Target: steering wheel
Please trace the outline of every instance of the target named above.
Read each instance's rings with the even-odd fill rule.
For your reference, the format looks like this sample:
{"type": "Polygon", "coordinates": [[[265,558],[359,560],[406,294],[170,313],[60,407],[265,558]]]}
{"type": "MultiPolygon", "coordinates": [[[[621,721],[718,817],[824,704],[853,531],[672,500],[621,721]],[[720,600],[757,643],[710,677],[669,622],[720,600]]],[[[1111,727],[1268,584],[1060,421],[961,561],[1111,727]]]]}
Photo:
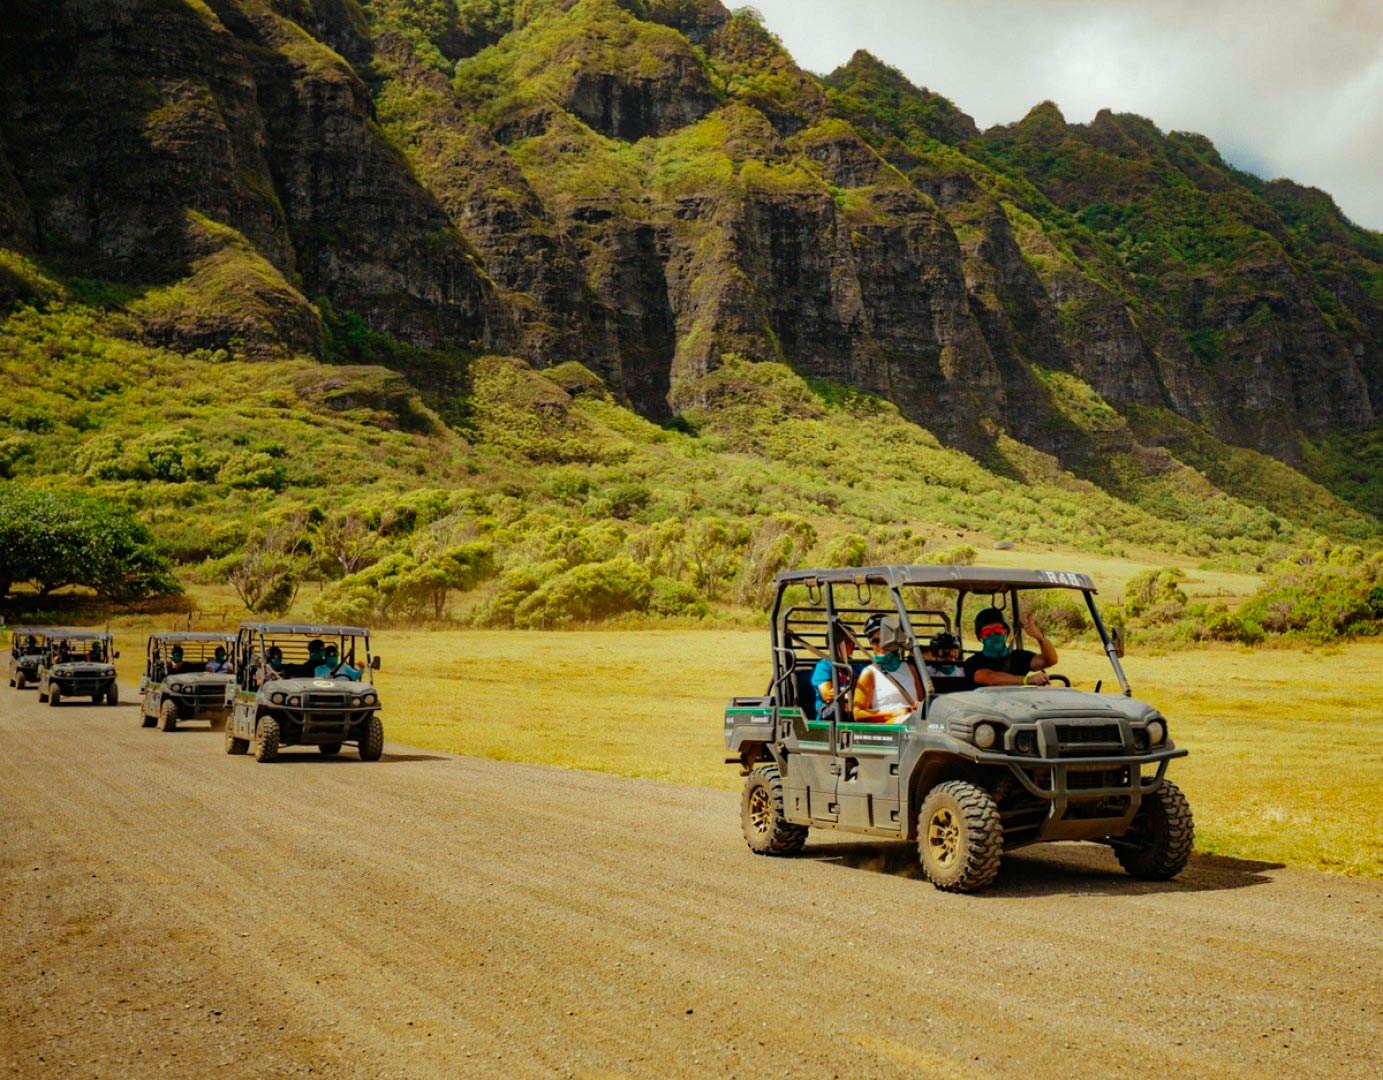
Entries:
{"type": "Polygon", "coordinates": [[[1052,673],[1048,673],[1049,682],[1058,682],[1068,688],[1071,686],[1070,679],[1064,675],[1052,673]]]}

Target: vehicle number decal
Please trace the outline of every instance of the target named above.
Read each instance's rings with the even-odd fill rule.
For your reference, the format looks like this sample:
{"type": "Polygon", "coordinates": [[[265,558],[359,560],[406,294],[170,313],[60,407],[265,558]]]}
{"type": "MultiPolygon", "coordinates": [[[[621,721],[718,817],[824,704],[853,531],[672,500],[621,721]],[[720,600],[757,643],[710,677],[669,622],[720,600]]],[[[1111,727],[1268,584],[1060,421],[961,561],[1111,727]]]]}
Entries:
{"type": "Polygon", "coordinates": [[[1079,588],[1084,586],[1083,576],[1070,572],[1064,572],[1042,571],[1043,576],[1050,582],[1054,584],[1065,585],[1079,588]]]}

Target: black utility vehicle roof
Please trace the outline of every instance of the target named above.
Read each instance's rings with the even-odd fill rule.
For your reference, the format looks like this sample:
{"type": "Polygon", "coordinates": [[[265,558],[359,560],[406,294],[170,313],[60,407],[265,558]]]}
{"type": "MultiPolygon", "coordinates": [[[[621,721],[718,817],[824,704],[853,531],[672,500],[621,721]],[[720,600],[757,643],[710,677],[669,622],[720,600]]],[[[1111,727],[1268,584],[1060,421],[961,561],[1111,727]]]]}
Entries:
{"type": "Polygon", "coordinates": [[[236,636],[230,632],[212,631],[199,632],[193,631],[169,632],[160,632],[156,631],[150,633],[150,637],[168,641],[230,641],[236,636]]]}
{"type": "Polygon", "coordinates": [[[275,623],[247,623],[241,623],[240,628],[267,633],[326,635],[368,635],[369,629],[361,627],[326,625],[275,623]]]}
{"type": "Polygon", "coordinates": [[[901,586],[908,585],[962,588],[972,591],[998,591],[1009,588],[1064,588],[1095,592],[1095,587],[1089,575],[1074,572],[964,566],[909,565],[887,565],[883,566],[830,569],[804,569],[780,573],[774,580],[776,585],[793,584],[817,585],[828,582],[833,584],[872,583],[901,586]]]}

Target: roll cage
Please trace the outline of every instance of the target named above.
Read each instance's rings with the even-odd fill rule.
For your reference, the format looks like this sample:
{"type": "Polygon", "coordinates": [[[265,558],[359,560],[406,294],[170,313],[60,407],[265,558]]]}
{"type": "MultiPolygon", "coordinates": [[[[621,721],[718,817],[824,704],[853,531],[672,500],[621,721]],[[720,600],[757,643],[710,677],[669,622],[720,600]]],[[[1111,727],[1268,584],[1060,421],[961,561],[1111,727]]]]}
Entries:
{"type": "Polygon", "coordinates": [[[150,633],[146,645],[146,675],[155,681],[161,681],[166,675],[173,645],[181,646],[184,651],[184,659],[203,666],[213,658],[216,646],[224,647],[229,658],[234,658],[236,637],[228,633],[185,631],[174,632],[150,633]]]}
{"type": "MultiPolygon", "coordinates": [[[[804,671],[796,650],[802,648],[818,659],[828,659],[836,669],[848,666],[857,672],[862,664],[846,664],[837,659],[839,628],[844,625],[858,636],[867,615],[881,613],[898,617],[911,659],[923,683],[925,697],[964,688],[931,679],[922,652],[926,639],[946,629],[959,640],[962,658],[978,650],[967,647],[964,629],[967,597],[982,597],[984,604],[1008,611],[1017,647],[1022,647],[1020,592],[1057,589],[1081,592],[1124,697],[1133,694],[1119,659],[1121,649],[1106,628],[1094,600],[1097,589],[1088,575],[1070,572],[997,568],[894,565],[857,568],[800,570],[778,574],[770,629],[774,668],[768,694],[780,703],[794,701],[813,719],[801,675],[809,675],[811,664],[804,671]],[[954,593],[953,616],[933,605],[911,602],[906,590],[925,601],[934,600],[938,593],[954,593]],[[794,587],[805,594],[806,603],[785,603],[794,587]]],[[[831,711],[833,724],[846,722],[844,704],[838,695],[831,711]]]]}
{"type": "MultiPolygon", "coordinates": [[[[112,632],[65,628],[51,628],[46,631],[47,636],[42,645],[42,654],[46,660],[55,663],[64,646],[70,646],[75,643],[99,643],[102,647],[103,658],[99,661],[88,661],[85,655],[78,657],[69,657],[65,662],[73,663],[84,662],[96,662],[109,664],[120,655],[114,651],[114,640],[112,632]]],[[[91,651],[89,647],[83,653],[91,651]]]]}
{"type": "Polygon", "coordinates": [[[235,678],[237,685],[246,690],[255,690],[265,681],[262,669],[266,668],[269,649],[276,647],[282,651],[284,663],[284,677],[307,677],[300,673],[308,658],[310,641],[320,639],[324,645],[337,645],[340,660],[363,673],[378,668],[370,649],[370,631],[362,627],[304,624],[255,623],[241,625],[234,641],[235,678]],[[363,657],[363,663],[357,663],[357,645],[363,657]]]}

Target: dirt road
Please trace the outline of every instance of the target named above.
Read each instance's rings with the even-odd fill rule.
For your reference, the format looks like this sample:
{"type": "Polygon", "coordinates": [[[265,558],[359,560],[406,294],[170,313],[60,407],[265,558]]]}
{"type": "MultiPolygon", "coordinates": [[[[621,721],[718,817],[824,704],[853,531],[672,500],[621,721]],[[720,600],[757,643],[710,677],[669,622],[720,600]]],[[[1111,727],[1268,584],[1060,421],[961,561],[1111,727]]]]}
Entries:
{"type": "Polygon", "coordinates": [[[217,1075],[843,1075],[955,1076],[1080,1074],[1378,1075],[1383,1058],[1383,884],[1199,857],[1177,883],[1150,886],[1127,879],[1103,850],[1065,845],[1010,857],[996,888],[979,897],[944,896],[919,879],[909,848],[820,835],[793,861],[752,858],[739,837],[736,798],[721,792],[389,748],[380,764],[294,751],[272,766],[223,755],[219,733],[142,730],[133,708],[40,707],[32,694],[0,689],[0,1073],[26,1076],[217,1075]]]}

